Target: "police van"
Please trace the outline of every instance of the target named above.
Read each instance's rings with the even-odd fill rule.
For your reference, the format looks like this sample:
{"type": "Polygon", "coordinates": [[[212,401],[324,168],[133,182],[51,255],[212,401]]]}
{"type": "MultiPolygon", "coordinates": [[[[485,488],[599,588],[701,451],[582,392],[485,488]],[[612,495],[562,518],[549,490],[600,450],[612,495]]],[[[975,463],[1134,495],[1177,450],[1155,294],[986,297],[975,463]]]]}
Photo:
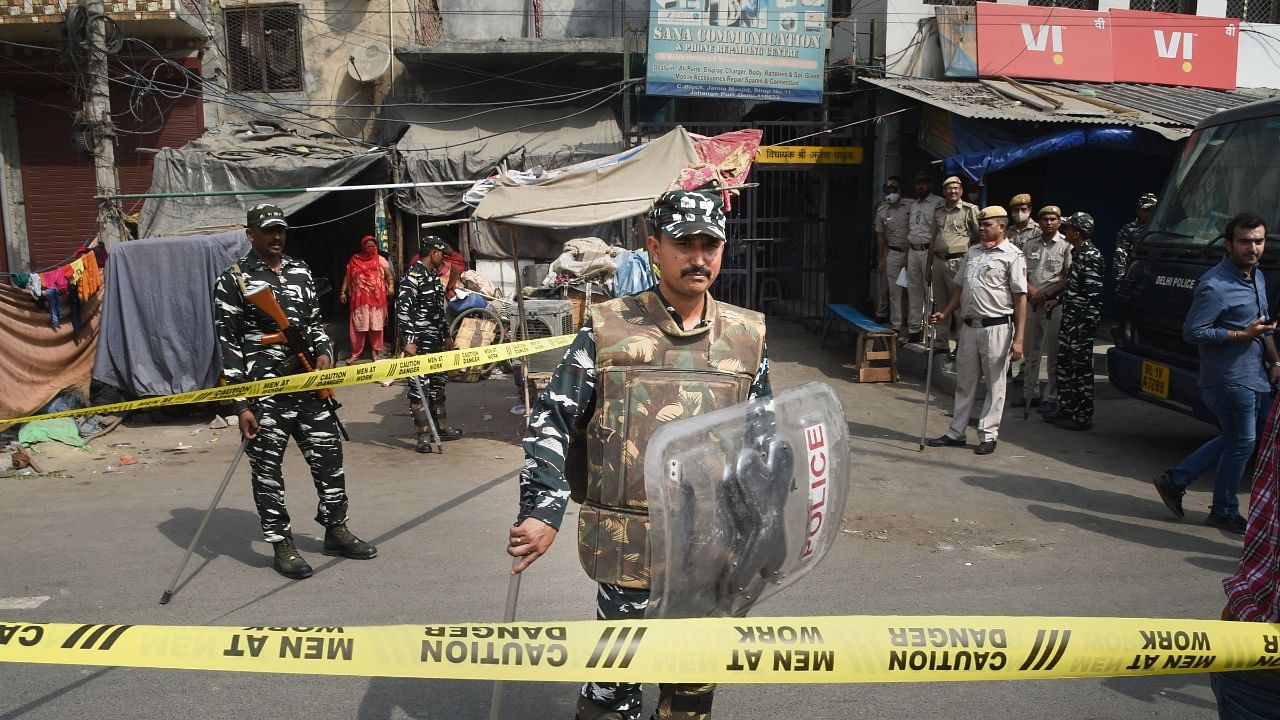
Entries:
{"type": "Polygon", "coordinates": [[[1198,350],[1182,339],[1182,325],[1191,303],[1197,279],[1223,258],[1224,227],[1231,216],[1248,211],[1266,218],[1268,244],[1260,264],[1269,288],[1269,317],[1277,317],[1276,300],[1280,295],[1280,148],[1280,100],[1266,100],[1216,114],[1202,121],[1189,138],[1139,244],[1131,251],[1129,265],[1116,291],[1120,304],[1119,320],[1113,332],[1116,345],[1106,354],[1110,383],[1132,396],[1215,423],[1214,416],[1203,403],[1197,382],[1198,350]]]}

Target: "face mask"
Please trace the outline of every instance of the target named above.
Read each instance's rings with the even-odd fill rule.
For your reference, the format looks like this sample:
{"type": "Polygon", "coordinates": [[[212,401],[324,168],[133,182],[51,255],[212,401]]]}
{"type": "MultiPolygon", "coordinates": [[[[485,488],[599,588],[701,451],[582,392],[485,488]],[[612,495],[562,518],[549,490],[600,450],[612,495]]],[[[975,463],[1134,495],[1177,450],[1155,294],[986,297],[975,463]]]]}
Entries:
{"type": "Polygon", "coordinates": [[[1020,225],[1025,223],[1029,220],[1030,216],[1029,211],[1015,211],[1013,214],[1013,218],[1016,223],[1020,225]]]}
{"type": "Polygon", "coordinates": [[[918,199],[923,199],[927,198],[930,192],[928,189],[921,190],[917,189],[915,192],[915,197],[918,199]]]}
{"type": "Polygon", "coordinates": [[[901,198],[901,194],[897,192],[893,192],[885,195],[885,200],[890,204],[894,204],[898,203],[901,198]]]}

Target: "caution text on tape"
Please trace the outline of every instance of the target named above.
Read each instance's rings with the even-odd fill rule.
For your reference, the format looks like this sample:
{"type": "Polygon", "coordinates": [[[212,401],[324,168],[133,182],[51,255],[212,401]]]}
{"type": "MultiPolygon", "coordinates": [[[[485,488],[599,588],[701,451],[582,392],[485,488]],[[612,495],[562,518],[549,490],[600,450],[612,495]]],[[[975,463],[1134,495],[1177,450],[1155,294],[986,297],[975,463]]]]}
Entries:
{"type": "Polygon", "coordinates": [[[1214,621],[1110,618],[1025,617],[840,616],[836,617],[768,618],[351,627],[204,627],[0,622],[0,662],[329,675],[525,681],[583,681],[761,683],[831,683],[1014,680],[1172,674],[1280,668],[1280,625],[1214,621]]]}
{"type": "Polygon", "coordinates": [[[504,361],[566,346],[572,342],[574,335],[568,334],[550,337],[407,357],[230,385],[176,394],[4,420],[0,420],[0,426],[53,418],[95,414],[111,414],[183,404],[195,404],[338,387],[371,382],[388,381],[416,375],[445,372],[504,361]]]}

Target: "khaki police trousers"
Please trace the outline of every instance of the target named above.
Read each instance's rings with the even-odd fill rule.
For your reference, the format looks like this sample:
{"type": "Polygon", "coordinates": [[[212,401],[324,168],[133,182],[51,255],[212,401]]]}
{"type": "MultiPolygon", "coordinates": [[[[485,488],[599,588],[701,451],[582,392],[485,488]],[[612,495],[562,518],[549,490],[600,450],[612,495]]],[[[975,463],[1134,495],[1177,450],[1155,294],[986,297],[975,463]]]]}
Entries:
{"type": "Polygon", "coordinates": [[[1013,336],[1013,326],[1009,323],[987,327],[973,327],[961,322],[958,341],[956,367],[956,389],[953,420],[947,434],[951,438],[964,439],[975,400],[979,380],[985,376],[987,391],[978,424],[978,441],[997,440],[1006,398],[1007,373],[1010,366],[1009,354],[1013,336]]]}

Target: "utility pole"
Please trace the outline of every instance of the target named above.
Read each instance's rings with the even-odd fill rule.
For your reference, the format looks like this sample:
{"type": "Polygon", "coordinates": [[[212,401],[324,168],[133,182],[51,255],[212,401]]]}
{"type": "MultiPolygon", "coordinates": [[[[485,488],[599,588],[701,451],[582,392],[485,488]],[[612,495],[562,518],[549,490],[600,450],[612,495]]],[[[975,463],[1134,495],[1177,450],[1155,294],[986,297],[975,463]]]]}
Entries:
{"type": "Polygon", "coordinates": [[[98,199],[97,206],[100,238],[109,250],[129,238],[119,201],[116,197],[119,192],[119,182],[115,159],[115,134],[110,112],[106,23],[107,19],[102,0],[80,0],[86,12],[89,44],[88,51],[87,91],[84,103],[88,148],[93,155],[98,199]]]}

